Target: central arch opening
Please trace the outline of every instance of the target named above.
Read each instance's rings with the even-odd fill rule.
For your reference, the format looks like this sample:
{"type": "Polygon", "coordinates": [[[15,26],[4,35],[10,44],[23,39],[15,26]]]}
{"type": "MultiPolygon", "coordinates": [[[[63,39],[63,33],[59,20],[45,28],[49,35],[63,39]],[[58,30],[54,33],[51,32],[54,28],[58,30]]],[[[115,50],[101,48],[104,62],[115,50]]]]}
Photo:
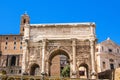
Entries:
{"type": "Polygon", "coordinates": [[[57,50],[55,51],[50,55],[49,60],[50,61],[49,64],[49,76],[58,76],[69,77],[70,75],[70,65],[69,58],[70,60],[68,53],[64,52],[66,51],[61,50],[57,50]]]}

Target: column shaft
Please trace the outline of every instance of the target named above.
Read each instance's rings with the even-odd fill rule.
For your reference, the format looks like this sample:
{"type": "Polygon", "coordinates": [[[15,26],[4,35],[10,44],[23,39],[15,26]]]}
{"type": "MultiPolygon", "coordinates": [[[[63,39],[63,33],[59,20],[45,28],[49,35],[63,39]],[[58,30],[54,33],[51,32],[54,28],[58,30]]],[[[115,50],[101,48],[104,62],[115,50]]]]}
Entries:
{"type": "Polygon", "coordinates": [[[42,47],[42,72],[41,70],[42,73],[45,72],[45,67],[44,69],[45,65],[45,52],[46,44],[46,40],[43,40],[42,47]]]}
{"type": "Polygon", "coordinates": [[[22,73],[26,72],[26,59],[27,49],[28,45],[27,47],[27,42],[25,40],[24,44],[23,51],[22,64],[22,73]]]}
{"type": "Polygon", "coordinates": [[[74,77],[73,75],[74,79],[76,76],[75,77],[76,73],[76,39],[73,39],[72,42],[72,46],[73,58],[73,73],[74,77]]]}
{"type": "Polygon", "coordinates": [[[18,66],[18,56],[16,56],[16,64],[15,62],[16,65],[14,66],[18,66]]]}
{"type": "Polygon", "coordinates": [[[95,51],[94,47],[95,49],[94,45],[95,47],[94,40],[92,40],[90,41],[91,53],[91,68],[92,66],[91,77],[92,79],[96,79],[95,64],[95,51]]]}

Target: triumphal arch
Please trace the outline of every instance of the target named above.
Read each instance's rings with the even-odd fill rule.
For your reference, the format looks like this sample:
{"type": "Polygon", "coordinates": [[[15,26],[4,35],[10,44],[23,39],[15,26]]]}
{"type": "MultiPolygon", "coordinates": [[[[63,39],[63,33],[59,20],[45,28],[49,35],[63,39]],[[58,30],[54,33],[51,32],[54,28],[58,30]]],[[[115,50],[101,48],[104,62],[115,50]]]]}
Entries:
{"type": "Polygon", "coordinates": [[[66,65],[69,65],[70,71],[68,72],[70,77],[75,78],[90,78],[94,79],[96,76],[96,72],[95,53],[95,46],[96,42],[95,31],[95,23],[69,23],[43,24],[29,24],[29,23],[24,25],[24,29],[23,48],[23,52],[22,67],[22,71],[23,73],[26,72],[31,75],[41,75],[41,73],[45,73],[47,77],[48,76],[61,76],[62,72],[62,71],[66,65]]]}

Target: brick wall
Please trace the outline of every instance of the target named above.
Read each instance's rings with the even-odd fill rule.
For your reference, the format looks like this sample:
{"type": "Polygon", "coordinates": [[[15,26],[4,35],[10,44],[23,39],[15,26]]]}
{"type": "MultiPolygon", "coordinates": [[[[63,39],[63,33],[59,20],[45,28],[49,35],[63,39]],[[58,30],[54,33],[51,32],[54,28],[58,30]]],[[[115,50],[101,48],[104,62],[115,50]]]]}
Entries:
{"type": "Polygon", "coordinates": [[[51,76],[60,76],[60,55],[56,55],[55,58],[54,56],[51,62],[51,65],[50,69],[51,73],[50,71],[51,76]]]}

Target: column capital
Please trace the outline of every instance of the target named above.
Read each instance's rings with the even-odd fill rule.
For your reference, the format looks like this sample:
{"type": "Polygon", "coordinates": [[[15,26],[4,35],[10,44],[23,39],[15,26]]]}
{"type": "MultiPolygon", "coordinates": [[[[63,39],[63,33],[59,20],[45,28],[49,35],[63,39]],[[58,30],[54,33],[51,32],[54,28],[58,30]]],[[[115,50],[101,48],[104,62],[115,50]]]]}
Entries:
{"type": "Polygon", "coordinates": [[[47,40],[48,39],[43,39],[42,41],[42,45],[45,46],[46,46],[47,40]]]}
{"type": "Polygon", "coordinates": [[[72,46],[76,46],[76,43],[77,39],[75,38],[70,39],[72,40],[72,46]]]}
{"type": "Polygon", "coordinates": [[[97,40],[94,38],[90,38],[89,41],[92,42],[97,40]]]}

